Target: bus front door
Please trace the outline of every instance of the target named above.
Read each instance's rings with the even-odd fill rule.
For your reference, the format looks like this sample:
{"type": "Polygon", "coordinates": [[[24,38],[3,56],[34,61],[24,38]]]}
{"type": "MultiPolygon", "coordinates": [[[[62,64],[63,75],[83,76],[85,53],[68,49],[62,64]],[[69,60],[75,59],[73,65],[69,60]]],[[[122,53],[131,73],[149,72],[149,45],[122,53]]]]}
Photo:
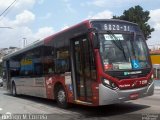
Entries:
{"type": "Polygon", "coordinates": [[[88,102],[92,102],[92,92],[91,85],[93,80],[91,78],[91,63],[90,46],[88,38],[87,40],[87,35],[83,35],[85,36],[78,37],[71,40],[72,45],[71,49],[72,47],[71,53],[72,51],[72,72],[74,77],[73,78],[74,87],[75,87],[74,89],[76,93],[75,95],[77,100],[88,102]]]}

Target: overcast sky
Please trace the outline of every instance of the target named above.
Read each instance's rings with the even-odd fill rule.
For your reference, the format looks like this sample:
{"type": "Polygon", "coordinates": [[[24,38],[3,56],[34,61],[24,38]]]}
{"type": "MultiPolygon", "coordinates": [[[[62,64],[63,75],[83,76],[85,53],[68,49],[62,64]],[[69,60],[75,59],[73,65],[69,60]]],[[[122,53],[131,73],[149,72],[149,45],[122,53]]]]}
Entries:
{"type": "MultiPolygon", "coordinates": [[[[9,47],[11,46],[22,47],[22,42],[23,38],[26,38],[28,44],[37,40],[43,38],[61,30],[71,26],[84,20],[91,18],[105,18],[107,19],[112,18],[113,15],[122,15],[123,11],[128,9],[136,5],[140,5],[146,10],[150,11],[150,16],[151,18],[149,22],[150,26],[155,28],[155,32],[152,34],[152,38],[148,40],[148,44],[160,44],[160,37],[159,39],[160,31],[160,0],[104,0],[17,0],[16,4],[11,8],[7,14],[3,14],[0,18],[0,27],[10,27],[14,29],[0,28],[0,48],[9,47]]],[[[0,15],[11,3],[15,0],[0,0],[0,15]]]]}

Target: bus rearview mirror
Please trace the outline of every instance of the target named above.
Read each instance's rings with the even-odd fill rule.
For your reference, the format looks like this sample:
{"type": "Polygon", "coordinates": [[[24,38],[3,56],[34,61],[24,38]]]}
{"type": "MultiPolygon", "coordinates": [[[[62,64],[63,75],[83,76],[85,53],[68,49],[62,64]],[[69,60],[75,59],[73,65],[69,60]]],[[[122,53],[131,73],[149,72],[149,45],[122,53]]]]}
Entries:
{"type": "Polygon", "coordinates": [[[88,31],[89,33],[93,33],[93,48],[95,49],[99,49],[100,47],[99,41],[98,38],[98,30],[95,28],[89,28],[88,31]]]}
{"type": "Polygon", "coordinates": [[[100,47],[100,45],[98,37],[98,33],[94,33],[93,38],[93,48],[95,49],[99,49],[100,47]]]}

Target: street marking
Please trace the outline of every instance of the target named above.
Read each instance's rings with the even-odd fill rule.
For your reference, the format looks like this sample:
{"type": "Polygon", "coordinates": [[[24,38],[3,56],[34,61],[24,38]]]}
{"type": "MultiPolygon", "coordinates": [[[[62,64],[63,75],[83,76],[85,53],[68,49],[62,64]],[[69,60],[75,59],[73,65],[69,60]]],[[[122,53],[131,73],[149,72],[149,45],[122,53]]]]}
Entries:
{"type": "Polygon", "coordinates": [[[4,109],[0,108],[0,112],[1,111],[4,109]]]}

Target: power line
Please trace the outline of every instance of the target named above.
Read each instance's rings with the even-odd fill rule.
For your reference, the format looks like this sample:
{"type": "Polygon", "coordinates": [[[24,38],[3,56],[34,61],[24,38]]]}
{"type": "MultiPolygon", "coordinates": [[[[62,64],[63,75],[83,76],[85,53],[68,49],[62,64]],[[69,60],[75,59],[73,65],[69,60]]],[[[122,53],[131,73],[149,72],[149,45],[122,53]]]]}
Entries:
{"type": "MultiPolygon", "coordinates": [[[[13,3],[15,5],[15,4],[17,0],[15,0],[0,14],[0,16],[1,17],[0,20],[2,20],[9,13],[9,10],[13,7],[13,3]],[[4,16],[2,17],[2,15],[4,16]],[[4,14],[4,15],[3,14],[4,14]]],[[[10,27],[0,27],[0,28],[8,28],[8,29],[14,29],[10,27]]]]}
{"type": "Polygon", "coordinates": [[[0,18],[0,22],[4,17],[5,19],[5,17],[10,11],[13,7],[12,5],[9,10],[4,13],[4,15],[0,18]]]}
{"type": "Polygon", "coordinates": [[[14,5],[12,3],[12,5],[9,10],[8,8],[8,12],[7,10],[4,15],[3,14],[3,18],[2,16],[0,20],[2,20],[11,10],[12,9],[18,0],[14,2],[14,5]]]}
{"type": "Polygon", "coordinates": [[[18,0],[14,0],[2,13],[0,15],[1,17],[11,6],[12,8],[12,5],[18,0]]]}

